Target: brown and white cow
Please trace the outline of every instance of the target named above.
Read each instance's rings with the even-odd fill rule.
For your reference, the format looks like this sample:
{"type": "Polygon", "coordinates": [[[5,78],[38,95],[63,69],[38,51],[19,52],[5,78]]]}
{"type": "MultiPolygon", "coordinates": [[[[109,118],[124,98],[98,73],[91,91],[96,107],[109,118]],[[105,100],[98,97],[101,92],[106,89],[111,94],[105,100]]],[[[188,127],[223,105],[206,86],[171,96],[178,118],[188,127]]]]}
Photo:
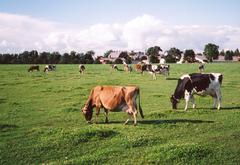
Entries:
{"type": "Polygon", "coordinates": [[[140,61],[139,63],[135,64],[135,70],[138,72],[142,72],[142,65],[140,61]]]}
{"type": "Polygon", "coordinates": [[[28,70],[28,72],[33,72],[31,71],[35,70],[39,71],[39,65],[31,65],[28,70]]]}
{"type": "Polygon", "coordinates": [[[188,107],[188,103],[190,100],[193,104],[193,108],[195,108],[196,107],[193,94],[194,95],[195,94],[202,96],[209,95],[213,97],[214,101],[213,108],[216,108],[216,101],[218,101],[218,105],[217,109],[221,109],[221,98],[222,100],[221,92],[220,88],[222,83],[223,77],[223,75],[219,73],[201,74],[203,73],[191,73],[193,74],[183,75],[178,81],[178,83],[174,93],[171,97],[172,107],[173,109],[177,109],[177,102],[178,104],[181,98],[185,98],[186,103],[185,104],[185,109],[186,111],[188,107]]]}
{"type": "Polygon", "coordinates": [[[80,64],[79,67],[79,72],[80,74],[84,74],[85,68],[86,67],[82,64],[80,64]]]}
{"type": "MultiPolygon", "coordinates": [[[[134,86],[97,86],[92,89],[89,97],[85,105],[82,110],[83,113],[88,123],[91,122],[94,106],[96,109],[96,123],[100,112],[100,108],[104,108],[105,114],[105,122],[108,123],[108,112],[111,111],[116,111],[121,110],[126,112],[129,116],[133,117],[134,121],[134,125],[136,125],[137,121],[136,117],[138,112],[137,111],[137,96],[139,99],[139,111],[142,118],[144,118],[143,112],[140,103],[140,90],[138,87],[134,86]]],[[[130,118],[128,118],[125,123],[126,124],[128,123],[129,119],[130,118]]]]}

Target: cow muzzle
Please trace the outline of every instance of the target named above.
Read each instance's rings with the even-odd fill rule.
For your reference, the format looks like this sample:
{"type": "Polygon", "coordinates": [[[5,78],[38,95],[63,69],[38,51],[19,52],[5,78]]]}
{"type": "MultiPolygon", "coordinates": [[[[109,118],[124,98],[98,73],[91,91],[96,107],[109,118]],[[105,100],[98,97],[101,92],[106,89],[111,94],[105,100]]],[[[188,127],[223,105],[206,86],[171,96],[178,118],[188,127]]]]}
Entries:
{"type": "Polygon", "coordinates": [[[179,102],[180,101],[173,96],[175,95],[172,95],[170,99],[170,100],[172,104],[172,109],[177,109],[177,105],[179,102]]]}

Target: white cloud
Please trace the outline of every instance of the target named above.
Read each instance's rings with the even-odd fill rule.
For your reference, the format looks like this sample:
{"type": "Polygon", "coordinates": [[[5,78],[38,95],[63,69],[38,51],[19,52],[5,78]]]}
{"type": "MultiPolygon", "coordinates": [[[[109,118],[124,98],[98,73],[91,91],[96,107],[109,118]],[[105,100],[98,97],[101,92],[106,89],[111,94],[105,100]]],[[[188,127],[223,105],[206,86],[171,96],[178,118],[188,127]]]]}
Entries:
{"type": "Polygon", "coordinates": [[[151,15],[143,15],[124,23],[104,24],[97,24],[81,30],[78,26],[74,25],[66,27],[65,25],[58,23],[23,15],[0,13],[0,53],[13,52],[20,52],[24,50],[53,51],[68,52],[72,50],[80,52],[84,52],[88,50],[93,50],[99,53],[105,52],[110,49],[117,50],[146,50],[148,47],[158,45],[164,50],[166,50],[174,46],[180,49],[193,49],[197,51],[202,51],[206,43],[214,43],[220,46],[220,49],[235,49],[240,47],[240,28],[236,27],[221,25],[223,26],[204,26],[194,25],[190,26],[178,25],[172,26],[151,15]]]}

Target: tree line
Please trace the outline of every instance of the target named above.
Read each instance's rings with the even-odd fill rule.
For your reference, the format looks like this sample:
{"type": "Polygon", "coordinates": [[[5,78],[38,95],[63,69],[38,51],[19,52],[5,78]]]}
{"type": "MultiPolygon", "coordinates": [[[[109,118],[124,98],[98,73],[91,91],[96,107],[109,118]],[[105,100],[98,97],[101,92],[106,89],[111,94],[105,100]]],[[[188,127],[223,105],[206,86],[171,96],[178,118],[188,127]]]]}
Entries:
{"type": "MultiPolygon", "coordinates": [[[[67,53],[60,54],[59,52],[43,52],[39,53],[36,49],[31,51],[25,51],[19,54],[10,54],[8,53],[4,54],[0,54],[0,64],[81,64],[96,64],[100,63],[100,58],[94,58],[95,52],[92,50],[88,51],[85,53],[78,53],[74,51],[67,53]]],[[[219,52],[219,46],[211,43],[205,45],[203,54],[207,59],[210,63],[214,60],[218,59],[219,55],[224,56],[224,60],[232,60],[234,56],[240,56],[240,53],[238,49],[234,50],[236,51],[230,50],[225,51],[223,50],[219,52]]],[[[195,61],[195,57],[196,55],[193,49],[188,49],[182,52],[180,49],[173,47],[166,51],[166,55],[165,56],[166,62],[171,63],[175,63],[180,60],[183,54],[184,61],[191,63],[195,61]]],[[[147,55],[150,62],[155,63],[159,63],[159,56],[162,49],[158,46],[154,46],[147,49],[145,54],[147,55]]],[[[122,63],[121,58],[124,58],[127,63],[132,63],[132,57],[134,54],[133,50],[131,53],[126,52],[122,52],[118,58],[112,63],[122,63]]],[[[109,50],[102,56],[107,57],[113,50],[109,50]]],[[[142,61],[144,59],[137,59],[142,61]]]]}
{"type": "Polygon", "coordinates": [[[24,51],[23,53],[17,54],[8,54],[10,53],[4,54],[0,54],[0,63],[3,64],[81,64],[79,63],[86,64],[91,64],[95,62],[94,58],[93,57],[95,53],[94,51],[88,51],[85,53],[78,53],[74,51],[72,51],[69,53],[65,53],[61,54],[58,52],[44,52],[38,53],[38,51],[34,50],[30,51],[24,51]]]}

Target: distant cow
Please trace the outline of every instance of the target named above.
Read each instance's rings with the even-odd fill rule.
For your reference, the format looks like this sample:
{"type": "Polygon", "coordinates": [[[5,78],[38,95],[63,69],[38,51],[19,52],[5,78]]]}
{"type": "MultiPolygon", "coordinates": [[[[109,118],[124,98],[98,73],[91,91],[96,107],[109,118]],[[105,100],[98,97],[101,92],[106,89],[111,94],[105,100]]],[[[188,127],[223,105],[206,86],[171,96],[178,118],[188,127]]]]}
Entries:
{"type": "MultiPolygon", "coordinates": [[[[139,111],[142,118],[144,118],[142,109],[140,105],[140,91],[138,87],[134,86],[97,86],[92,89],[89,97],[85,105],[82,110],[83,113],[87,122],[91,122],[93,112],[93,108],[96,107],[96,123],[100,112],[100,108],[104,108],[105,112],[105,122],[108,123],[108,112],[111,111],[115,111],[122,110],[126,112],[129,116],[133,117],[134,121],[134,125],[136,125],[137,121],[136,117],[138,112],[137,111],[137,102],[136,100],[138,96],[139,100],[139,111]]],[[[128,123],[129,119],[130,118],[128,118],[125,123],[126,124],[128,123]]]]}
{"type": "Polygon", "coordinates": [[[80,64],[79,67],[79,72],[80,74],[84,74],[85,68],[86,67],[82,64],[80,64]]]}
{"type": "Polygon", "coordinates": [[[141,62],[136,64],[135,65],[135,70],[138,72],[142,72],[142,66],[141,62]]]}
{"type": "Polygon", "coordinates": [[[48,64],[50,65],[46,65],[44,69],[44,72],[53,71],[57,70],[56,69],[56,65],[54,65],[48,64]]]}
{"type": "Polygon", "coordinates": [[[127,72],[131,73],[132,72],[132,68],[131,65],[124,63],[126,64],[122,64],[124,65],[124,70],[127,72]]]}
{"type": "Polygon", "coordinates": [[[119,70],[116,64],[112,64],[111,67],[113,70],[119,70]]]}
{"type": "Polygon", "coordinates": [[[39,65],[31,65],[28,70],[28,72],[32,71],[31,72],[35,70],[39,71],[39,65]]]}
{"type": "Polygon", "coordinates": [[[204,64],[200,64],[198,68],[200,73],[204,72],[205,68],[204,64]]]}
{"type": "Polygon", "coordinates": [[[219,73],[201,74],[203,73],[194,73],[187,75],[183,75],[178,81],[178,83],[174,93],[171,98],[172,106],[173,109],[177,109],[177,102],[178,104],[181,98],[185,98],[186,101],[185,108],[186,111],[188,107],[188,103],[190,100],[193,104],[193,108],[195,108],[194,96],[192,95],[196,94],[201,96],[208,95],[213,96],[214,100],[213,108],[216,108],[216,101],[218,101],[218,105],[217,109],[221,109],[221,97],[222,99],[220,87],[222,83],[223,77],[223,75],[219,73]]]}
{"type": "Polygon", "coordinates": [[[152,75],[154,80],[155,78],[156,80],[156,76],[157,72],[159,74],[163,74],[165,77],[166,79],[169,74],[169,72],[170,66],[168,65],[156,65],[148,64],[144,64],[144,66],[143,64],[141,68],[141,72],[142,74],[145,70],[146,71],[152,75]]]}
{"type": "Polygon", "coordinates": [[[154,72],[159,73],[157,74],[162,74],[165,76],[165,80],[166,79],[168,75],[169,77],[170,65],[166,65],[160,64],[162,65],[153,65],[152,67],[154,72]]]}

